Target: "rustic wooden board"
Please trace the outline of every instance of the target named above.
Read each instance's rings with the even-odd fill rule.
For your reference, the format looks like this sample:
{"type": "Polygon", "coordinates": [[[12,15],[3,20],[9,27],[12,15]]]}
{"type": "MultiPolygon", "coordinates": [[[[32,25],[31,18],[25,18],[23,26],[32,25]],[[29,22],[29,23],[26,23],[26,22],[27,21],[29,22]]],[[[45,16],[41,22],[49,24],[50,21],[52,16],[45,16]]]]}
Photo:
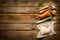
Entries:
{"type": "Polygon", "coordinates": [[[10,7],[6,6],[8,7],[0,7],[0,12],[9,12],[20,13],[39,13],[38,7],[10,7]]]}
{"type": "MultiPolygon", "coordinates": [[[[34,40],[32,39],[37,40],[36,38],[37,34],[39,31],[35,31],[37,30],[33,31],[0,31],[0,35],[1,39],[5,40],[3,39],[8,40],[29,40],[27,39],[32,40],[34,40]]],[[[45,37],[39,40],[49,40],[47,39],[52,40],[59,40],[60,38],[59,39],[60,33],[60,31],[56,31],[57,34],[55,35],[45,37]]]]}
{"type": "Polygon", "coordinates": [[[0,31],[0,40],[37,40],[36,37],[38,31],[0,31]]]}
{"type": "Polygon", "coordinates": [[[38,21],[38,14],[0,14],[0,22],[7,21],[5,22],[12,21],[13,22],[14,21],[23,22],[34,22],[38,21]],[[29,21],[27,21],[27,20],[28,20],[29,21]]]}
{"type": "MultiPolygon", "coordinates": [[[[23,13],[21,12],[26,13],[38,13],[36,12],[40,13],[35,9],[38,9],[38,3],[40,0],[4,0],[6,1],[3,0],[1,1],[0,2],[0,12],[10,12],[19,13],[23,13]],[[30,10],[30,11],[29,12],[29,10],[30,10]]],[[[46,0],[42,0],[44,2],[46,2],[46,0]]],[[[50,1],[51,0],[49,0],[49,1],[50,1]]],[[[47,0],[47,2],[48,2],[48,1],[47,0]]]]}
{"type": "MultiPolygon", "coordinates": [[[[37,10],[39,8],[37,7],[37,3],[39,0],[0,0],[0,12],[3,12],[3,14],[2,13],[0,13],[0,40],[38,40],[36,38],[38,31],[35,30],[34,31],[32,30],[34,28],[36,29],[34,26],[36,25],[31,23],[31,22],[36,22],[37,20],[36,18],[39,13],[39,11],[37,10]],[[25,23],[24,22],[26,22],[29,21],[27,24],[25,23]],[[21,24],[22,22],[23,21],[23,24],[21,24]],[[7,12],[7,14],[5,12],[7,12]],[[23,13],[22,15],[21,13],[23,13]],[[30,23],[29,25],[28,23],[30,23]],[[26,13],[26,14],[23,14],[26,13]],[[18,14],[18,13],[20,13],[18,14]],[[28,14],[28,13],[30,13],[28,14]],[[23,19],[25,19],[23,20],[23,19]],[[18,23],[20,23],[18,24],[18,23]],[[20,31],[20,30],[22,30],[20,31]],[[20,5],[21,4],[21,5],[20,5]],[[16,13],[16,14],[15,14],[16,13]],[[10,23],[11,22],[11,23],[10,23]],[[22,31],[23,30],[23,31],[22,31]]],[[[54,28],[55,27],[55,30],[58,31],[56,32],[57,34],[53,36],[50,36],[40,39],[39,40],[60,40],[59,36],[60,37],[60,27],[59,28],[60,24],[59,25],[60,17],[59,16],[55,16],[59,18],[56,18],[56,20],[59,21],[55,24],[54,28]]],[[[56,2],[58,5],[59,6],[60,2],[59,0],[56,0],[54,2],[56,2]]],[[[45,2],[48,2],[48,0],[41,0],[45,2]]],[[[60,11],[60,8],[59,7],[57,7],[57,11],[59,10],[60,11]]],[[[60,13],[60,12],[57,12],[60,13]]],[[[49,1],[50,1],[50,0],[49,1]]],[[[58,14],[59,15],[59,14],[58,14]]]]}
{"type": "Polygon", "coordinates": [[[60,31],[60,23],[55,23],[54,26],[55,31],[60,31]]]}
{"type": "Polygon", "coordinates": [[[60,40],[60,31],[56,31],[56,35],[48,36],[42,39],[43,40],[60,40]]]}
{"type": "MultiPolygon", "coordinates": [[[[0,6],[33,6],[37,6],[37,2],[41,1],[39,0],[5,0],[7,1],[4,0],[2,1],[0,1],[0,6]],[[20,4],[21,4],[22,5],[20,5],[20,4]]],[[[44,2],[47,2],[45,1],[49,2],[50,0],[49,1],[45,0],[41,0],[44,2]]]]}
{"type": "Polygon", "coordinates": [[[33,30],[33,28],[32,24],[0,24],[0,30],[7,30],[14,31],[12,30],[19,31],[26,31],[33,30]]]}

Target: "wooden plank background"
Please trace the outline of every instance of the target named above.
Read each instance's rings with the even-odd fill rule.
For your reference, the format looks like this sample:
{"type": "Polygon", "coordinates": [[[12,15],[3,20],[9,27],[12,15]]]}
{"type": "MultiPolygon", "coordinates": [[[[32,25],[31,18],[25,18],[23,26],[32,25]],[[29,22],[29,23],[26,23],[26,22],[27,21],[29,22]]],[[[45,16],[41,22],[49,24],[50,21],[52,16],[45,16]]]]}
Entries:
{"type": "MultiPolygon", "coordinates": [[[[37,23],[35,22],[39,20],[37,16],[39,13],[40,12],[36,9],[38,9],[37,5],[40,0],[0,0],[0,40],[60,40],[59,36],[60,38],[60,16],[59,15],[60,11],[58,10],[60,10],[59,6],[60,8],[59,4],[60,4],[59,0],[53,0],[57,5],[57,9],[56,20],[55,18],[56,22],[54,25],[56,33],[56,35],[46,37],[41,39],[37,39],[36,37],[38,32],[39,32],[39,29],[38,31],[35,23],[37,23]],[[28,23],[25,23],[26,22],[28,23]]],[[[50,0],[41,0],[44,2],[48,2],[52,0],[50,0]]]]}

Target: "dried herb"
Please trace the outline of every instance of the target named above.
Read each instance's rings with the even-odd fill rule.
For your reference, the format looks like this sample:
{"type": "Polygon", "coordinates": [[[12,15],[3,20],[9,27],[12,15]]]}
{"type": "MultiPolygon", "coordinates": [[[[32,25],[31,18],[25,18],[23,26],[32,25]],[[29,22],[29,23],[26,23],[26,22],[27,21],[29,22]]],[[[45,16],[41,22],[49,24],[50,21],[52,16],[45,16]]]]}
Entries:
{"type": "Polygon", "coordinates": [[[43,2],[39,2],[38,5],[38,7],[42,6],[44,3],[43,2]]]}

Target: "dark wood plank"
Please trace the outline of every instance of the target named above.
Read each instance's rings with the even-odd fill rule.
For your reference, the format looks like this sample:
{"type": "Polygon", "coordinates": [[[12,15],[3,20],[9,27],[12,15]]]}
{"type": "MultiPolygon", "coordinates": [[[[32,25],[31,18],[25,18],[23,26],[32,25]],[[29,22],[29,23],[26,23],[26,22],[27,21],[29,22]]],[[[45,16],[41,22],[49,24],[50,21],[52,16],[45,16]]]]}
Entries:
{"type": "Polygon", "coordinates": [[[56,35],[48,36],[42,39],[45,40],[60,40],[60,31],[56,31],[56,35]]]}
{"type": "Polygon", "coordinates": [[[8,30],[13,31],[14,30],[18,31],[22,31],[25,30],[23,31],[33,30],[32,24],[0,24],[0,30],[8,30]]]}
{"type": "Polygon", "coordinates": [[[39,31],[0,31],[0,40],[37,40],[36,36],[38,32],[39,31]]]}
{"type": "Polygon", "coordinates": [[[55,23],[54,26],[55,31],[60,31],[60,23],[55,23]]]}
{"type": "MultiPolygon", "coordinates": [[[[41,0],[11,0],[9,1],[0,1],[0,6],[7,7],[5,6],[12,7],[17,7],[24,6],[29,7],[27,6],[32,7],[30,6],[34,7],[37,7],[38,6],[38,2],[41,0]]],[[[43,0],[41,1],[45,3],[46,1],[49,2],[50,0],[49,1],[45,0],[43,0]]]]}

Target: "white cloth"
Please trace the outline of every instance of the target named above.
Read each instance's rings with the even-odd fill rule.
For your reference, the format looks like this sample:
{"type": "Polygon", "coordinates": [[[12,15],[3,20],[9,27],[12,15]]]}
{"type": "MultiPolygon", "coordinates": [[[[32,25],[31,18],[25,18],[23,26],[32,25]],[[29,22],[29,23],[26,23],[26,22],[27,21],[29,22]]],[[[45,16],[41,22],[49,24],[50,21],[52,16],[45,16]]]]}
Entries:
{"type": "Polygon", "coordinates": [[[37,26],[40,31],[38,32],[37,37],[38,38],[47,37],[45,36],[56,34],[54,30],[54,25],[53,27],[54,22],[52,21],[48,22],[47,22],[40,24],[37,25],[37,26]]]}

